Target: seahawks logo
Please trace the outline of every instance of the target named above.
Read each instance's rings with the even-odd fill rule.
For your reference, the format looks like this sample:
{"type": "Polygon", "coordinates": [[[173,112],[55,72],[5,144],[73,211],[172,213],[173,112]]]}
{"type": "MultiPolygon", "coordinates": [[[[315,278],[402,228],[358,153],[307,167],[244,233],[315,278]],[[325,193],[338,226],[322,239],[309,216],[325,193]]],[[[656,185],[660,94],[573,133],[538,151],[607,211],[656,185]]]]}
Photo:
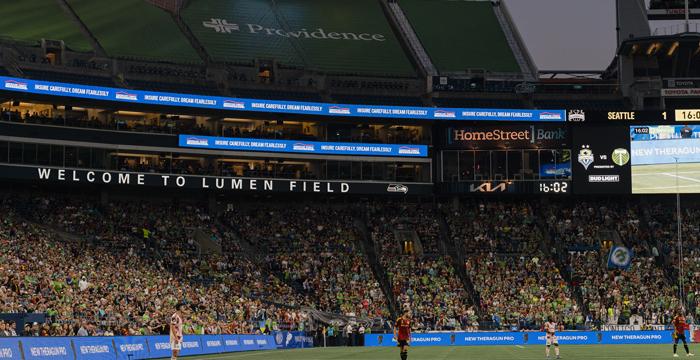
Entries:
{"type": "Polygon", "coordinates": [[[578,155],[578,162],[587,170],[590,165],[594,162],[594,155],[589,146],[587,145],[583,145],[578,155]]]}
{"type": "Polygon", "coordinates": [[[622,247],[616,247],[613,251],[611,258],[613,264],[619,267],[624,267],[628,266],[631,260],[631,255],[629,249],[622,247]]]}

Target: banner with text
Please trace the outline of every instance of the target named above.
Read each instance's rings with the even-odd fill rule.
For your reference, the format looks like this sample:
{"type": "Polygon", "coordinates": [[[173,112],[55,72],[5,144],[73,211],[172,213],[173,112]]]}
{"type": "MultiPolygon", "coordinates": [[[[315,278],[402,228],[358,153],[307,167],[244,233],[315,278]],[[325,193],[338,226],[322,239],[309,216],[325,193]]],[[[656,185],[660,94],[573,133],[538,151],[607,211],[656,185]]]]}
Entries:
{"type": "MultiPolygon", "coordinates": [[[[166,358],[171,356],[171,350],[168,336],[131,336],[127,337],[30,337],[0,338],[0,359],[38,359],[93,360],[108,360],[120,359],[133,360],[159,358],[166,358]]],[[[210,354],[245,351],[274,350],[278,348],[272,336],[266,335],[185,335],[181,352],[182,356],[210,354]]]]}
{"type": "Polygon", "coordinates": [[[378,182],[338,181],[298,180],[284,179],[248,178],[144,173],[77,169],[12,165],[0,165],[0,178],[18,180],[24,180],[45,183],[53,183],[77,185],[96,185],[138,187],[156,187],[168,189],[198,189],[216,191],[251,192],[256,193],[305,193],[328,194],[390,194],[398,195],[431,194],[433,189],[432,183],[400,183],[378,182]]]}
{"type": "MultiPolygon", "coordinates": [[[[411,334],[411,346],[467,346],[496,345],[545,345],[545,332],[447,332],[445,333],[433,333],[411,334]]],[[[560,344],[669,344],[673,342],[672,331],[652,331],[567,331],[556,333],[560,344]]],[[[396,342],[393,338],[393,334],[367,334],[365,338],[365,346],[375,347],[380,346],[385,347],[396,346],[396,342]]]]}
{"type": "Polygon", "coordinates": [[[452,149],[533,149],[560,149],[569,147],[569,138],[567,128],[563,126],[541,124],[543,125],[519,125],[497,126],[446,127],[444,142],[445,148],[452,149]]]}
{"type": "Polygon", "coordinates": [[[502,121],[554,122],[564,122],[566,117],[565,110],[493,109],[412,107],[338,104],[273,100],[265,100],[195,95],[136,90],[63,83],[0,76],[0,90],[15,92],[49,95],[137,104],[211,109],[218,110],[244,111],[351,117],[393,118],[432,120],[469,120],[502,121]]]}
{"type": "Polygon", "coordinates": [[[231,138],[189,135],[179,135],[179,146],[206,149],[216,149],[246,151],[257,151],[291,153],[335,155],[357,155],[380,156],[411,157],[428,157],[428,147],[424,145],[392,144],[360,143],[344,143],[286,140],[276,140],[241,138],[231,138]]]}

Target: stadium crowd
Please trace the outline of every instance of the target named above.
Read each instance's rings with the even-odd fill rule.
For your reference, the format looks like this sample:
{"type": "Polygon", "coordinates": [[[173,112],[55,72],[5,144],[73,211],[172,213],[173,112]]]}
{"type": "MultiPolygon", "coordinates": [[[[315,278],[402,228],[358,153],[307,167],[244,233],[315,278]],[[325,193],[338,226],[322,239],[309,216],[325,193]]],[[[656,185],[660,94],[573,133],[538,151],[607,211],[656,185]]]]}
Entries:
{"type": "MultiPolygon", "coordinates": [[[[216,205],[222,212],[215,216],[199,204],[169,200],[143,202],[128,198],[102,203],[84,196],[32,194],[13,195],[2,201],[0,238],[0,313],[37,312],[47,314],[49,322],[28,326],[26,333],[44,335],[160,334],[167,331],[167,315],[179,300],[188,303],[188,333],[250,333],[281,329],[303,329],[309,325],[309,311],[376,319],[382,324],[391,317],[385,290],[399,308],[412,310],[416,330],[468,330],[480,328],[537,329],[552,316],[568,328],[595,328],[616,324],[667,324],[679,302],[673,263],[664,263],[674,258],[675,218],[660,206],[617,205],[603,201],[552,203],[541,219],[534,216],[542,210],[528,201],[468,201],[457,207],[373,201],[352,205],[327,205],[316,203],[236,203],[216,205]],[[629,269],[606,269],[607,254],[612,243],[629,245],[635,255],[629,269]],[[480,306],[474,305],[443,242],[452,241],[465,258],[465,272],[480,300],[480,306]],[[374,247],[381,273],[377,274],[365,252],[365,246],[374,247]],[[357,225],[366,220],[369,238],[365,240],[357,225]],[[563,245],[568,249],[559,255],[551,243],[563,245]],[[205,243],[222,250],[205,251],[205,243]]],[[[700,291],[695,284],[700,277],[700,250],[694,246],[699,228],[690,222],[681,228],[689,246],[683,262],[687,306],[696,319],[700,314],[700,291]]],[[[2,323],[0,334],[11,334],[9,324],[2,323]]],[[[683,215],[690,219],[698,212],[688,208],[683,215]]]]}
{"type": "MultiPolygon", "coordinates": [[[[27,312],[42,312],[47,314],[51,321],[41,326],[39,334],[58,335],[74,335],[83,327],[89,335],[120,334],[150,334],[167,333],[167,320],[177,302],[186,302],[190,313],[186,330],[190,333],[252,333],[284,328],[303,328],[307,314],[289,307],[296,305],[292,290],[240,256],[235,247],[226,246],[231,256],[197,257],[190,237],[185,235],[190,225],[212,224],[196,207],[183,206],[179,213],[169,206],[113,204],[105,211],[93,206],[80,206],[63,199],[41,199],[31,210],[39,218],[50,219],[52,214],[63,213],[46,223],[74,234],[87,235],[81,239],[63,240],[50,230],[25,221],[7,207],[2,229],[2,267],[0,281],[3,301],[0,313],[27,312]],[[269,301],[271,294],[275,294],[274,299],[287,305],[280,307],[269,301]]],[[[228,235],[212,231],[212,237],[217,236],[228,239],[228,235]]]]}
{"type": "Polygon", "coordinates": [[[354,230],[352,215],[349,211],[322,206],[299,206],[293,208],[281,206],[277,207],[257,207],[253,209],[243,209],[232,207],[223,215],[227,222],[245,239],[256,244],[259,249],[264,250],[266,263],[271,271],[277,273],[290,284],[295,284],[306,296],[306,304],[324,312],[334,312],[352,316],[389,318],[388,309],[381,289],[364,258],[357,234],[354,230]]]}
{"type": "Polygon", "coordinates": [[[570,329],[583,325],[585,320],[581,310],[573,297],[569,287],[560,274],[558,269],[552,260],[538,256],[509,256],[499,257],[492,254],[484,254],[469,257],[466,263],[466,269],[480,294],[482,308],[492,321],[495,328],[520,329],[536,330],[551,317],[570,329]]]}
{"type": "Polygon", "coordinates": [[[402,205],[377,203],[368,205],[368,216],[374,244],[380,254],[380,262],[385,270],[391,287],[392,294],[401,308],[412,312],[416,328],[422,330],[445,330],[468,329],[477,320],[475,310],[466,303],[467,296],[463,285],[456,274],[449,257],[438,254],[440,226],[434,210],[424,206],[403,204],[402,205]]]}
{"type": "Polygon", "coordinates": [[[479,201],[470,201],[463,204],[458,208],[447,212],[446,217],[453,240],[465,254],[494,252],[505,253],[531,254],[535,252],[541,242],[540,234],[535,227],[535,217],[531,205],[526,202],[493,201],[489,202],[479,201]]]}

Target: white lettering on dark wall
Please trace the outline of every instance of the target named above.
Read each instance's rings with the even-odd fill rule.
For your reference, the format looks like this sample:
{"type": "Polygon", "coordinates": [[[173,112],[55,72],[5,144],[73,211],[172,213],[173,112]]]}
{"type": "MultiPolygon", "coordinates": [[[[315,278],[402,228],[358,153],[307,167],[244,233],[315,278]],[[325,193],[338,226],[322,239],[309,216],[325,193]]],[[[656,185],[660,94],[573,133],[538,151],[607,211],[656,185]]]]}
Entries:
{"type": "Polygon", "coordinates": [[[276,191],[297,192],[328,193],[350,193],[351,185],[345,182],[319,181],[291,180],[280,179],[278,180],[266,179],[199,176],[177,176],[171,179],[172,175],[162,175],[135,173],[91,171],[49,168],[37,168],[35,173],[38,180],[45,181],[56,181],[70,183],[78,183],[83,182],[110,185],[146,185],[166,187],[212,189],[272,192],[276,191]]]}
{"type": "Polygon", "coordinates": [[[296,30],[288,30],[266,27],[262,25],[249,23],[242,26],[235,23],[230,23],[227,19],[211,18],[210,20],[202,22],[202,26],[211,29],[220,34],[244,33],[256,35],[271,36],[277,36],[287,38],[301,39],[361,41],[371,41],[382,42],[386,41],[386,36],[382,34],[361,33],[349,32],[329,32],[322,28],[309,29],[303,28],[296,30]]]}

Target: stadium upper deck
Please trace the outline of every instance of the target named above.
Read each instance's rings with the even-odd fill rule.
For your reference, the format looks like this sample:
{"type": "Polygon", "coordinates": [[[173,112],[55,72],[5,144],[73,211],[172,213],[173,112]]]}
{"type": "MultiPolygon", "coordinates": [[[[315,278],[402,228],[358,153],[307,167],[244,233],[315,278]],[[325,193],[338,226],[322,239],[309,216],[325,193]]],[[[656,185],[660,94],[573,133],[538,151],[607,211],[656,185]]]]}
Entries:
{"type": "MultiPolygon", "coordinates": [[[[104,51],[108,56],[180,63],[199,63],[204,60],[252,66],[258,61],[273,61],[285,66],[338,74],[416,77],[416,70],[407,51],[408,41],[396,25],[400,20],[384,10],[384,2],[376,0],[340,1],[307,1],[289,0],[273,2],[263,0],[247,1],[236,0],[190,1],[174,15],[141,0],[129,0],[114,2],[75,0],[59,1],[39,0],[13,1],[0,4],[9,21],[0,26],[0,33],[6,38],[34,43],[43,39],[63,40],[68,48],[77,51],[104,51]],[[36,23],[52,25],[36,27],[36,23]]],[[[491,2],[429,2],[421,1],[402,1],[400,5],[421,42],[440,70],[449,72],[477,69],[494,72],[520,72],[491,2]],[[471,44],[455,53],[451,45],[456,42],[471,44]],[[502,59],[493,63],[492,58],[502,59]]]]}
{"type": "Polygon", "coordinates": [[[553,101],[573,101],[571,108],[598,108],[600,102],[624,104],[614,83],[604,81],[599,84],[582,83],[575,79],[554,89],[547,82],[539,81],[526,87],[535,93],[516,90],[527,79],[532,80],[536,70],[503,3],[487,1],[437,1],[415,0],[308,1],[288,0],[272,2],[263,0],[248,1],[232,0],[173,2],[181,5],[157,7],[145,0],[128,0],[117,2],[74,0],[49,1],[45,0],[10,1],[0,3],[0,9],[11,20],[0,24],[0,74],[35,79],[177,93],[323,102],[418,106],[438,106],[496,108],[544,108],[553,101]]]}

